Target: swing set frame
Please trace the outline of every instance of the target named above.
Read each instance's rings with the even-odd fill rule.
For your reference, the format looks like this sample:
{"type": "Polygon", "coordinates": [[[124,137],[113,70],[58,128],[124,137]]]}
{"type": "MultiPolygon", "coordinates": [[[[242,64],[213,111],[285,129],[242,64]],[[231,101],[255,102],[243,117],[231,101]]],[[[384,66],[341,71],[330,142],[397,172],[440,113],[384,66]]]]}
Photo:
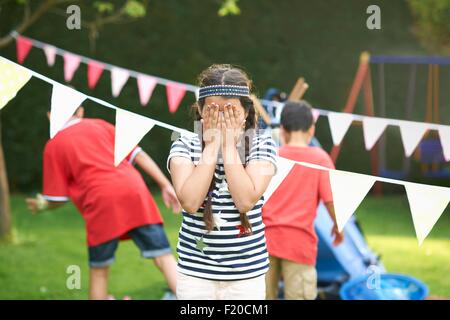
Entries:
{"type": "MultiPolygon", "coordinates": [[[[385,91],[384,78],[384,64],[411,64],[409,84],[407,90],[406,109],[406,120],[411,119],[415,94],[417,65],[424,64],[428,65],[427,101],[425,122],[433,123],[440,123],[439,106],[439,69],[441,65],[450,65],[450,58],[434,56],[390,56],[384,55],[372,56],[367,52],[363,52],[360,56],[358,68],[344,108],[341,112],[353,113],[359,95],[362,89],[364,97],[363,102],[366,116],[375,116],[370,64],[378,64],[379,98],[379,116],[384,117],[386,113],[385,91]]],[[[381,137],[370,151],[371,167],[371,174],[379,177],[381,169],[385,171],[386,165],[385,137],[381,137]]],[[[330,153],[332,160],[336,162],[341,150],[341,144],[333,147],[330,153]]],[[[405,157],[403,161],[403,172],[406,173],[410,171],[410,158],[405,157]]],[[[375,183],[374,189],[374,193],[377,197],[382,195],[382,185],[379,183],[375,183]]],[[[422,141],[429,138],[436,138],[435,133],[428,131],[422,141]]],[[[415,159],[421,160],[420,149],[418,147],[415,153],[415,159]]],[[[436,163],[431,164],[431,171],[438,170],[436,163]]],[[[422,163],[422,171],[426,172],[427,168],[427,164],[422,163]]],[[[362,121],[355,121],[357,125],[362,125],[362,121]]]]}

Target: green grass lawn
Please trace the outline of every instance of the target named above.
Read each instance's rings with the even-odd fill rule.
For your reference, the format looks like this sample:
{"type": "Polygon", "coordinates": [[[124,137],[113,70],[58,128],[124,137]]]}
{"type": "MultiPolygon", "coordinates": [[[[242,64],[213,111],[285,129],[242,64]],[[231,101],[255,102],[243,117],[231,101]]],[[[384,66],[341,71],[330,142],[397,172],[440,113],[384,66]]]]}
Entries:
{"type": "MultiPolygon", "coordinates": [[[[88,295],[88,263],[84,226],[84,222],[75,207],[71,204],[58,209],[52,212],[48,212],[33,216],[28,212],[22,196],[13,196],[11,201],[17,244],[0,245],[0,299],[86,299],[88,295]],[[67,269],[68,265],[78,265],[81,269],[82,285],[81,290],[70,290],[66,289],[67,269]]],[[[166,287],[165,281],[162,275],[150,260],[142,259],[138,250],[132,241],[124,241],[120,245],[116,255],[116,260],[110,272],[110,292],[120,299],[125,295],[129,295],[135,299],[160,299],[166,287]]],[[[175,249],[181,216],[175,215],[164,210],[163,214],[170,243],[175,249]]],[[[156,199],[160,208],[164,207],[159,195],[156,199]]]]}
{"type": "MultiPolygon", "coordinates": [[[[22,196],[13,196],[11,202],[16,233],[16,244],[0,244],[0,299],[83,299],[87,297],[88,281],[87,254],[83,221],[73,206],[69,205],[55,211],[32,216],[27,211],[22,196]],[[66,270],[69,265],[80,265],[82,272],[82,290],[67,290],[66,285],[67,274],[66,270]]],[[[381,199],[368,197],[362,204],[358,212],[358,216],[365,233],[372,248],[382,255],[382,260],[389,271],[412,275],[425,282],[429,285],[431,295],[450,298],[450,220],[449,209],[443,215],[422,247],[418,247],[414,232],[406,198],[395,196],[381,199]]],[[[117,253],[117,259],[111,270],[110,292],[120,298],[125,295],[129,295],[136,299],[159,299],[163,294],[166,286],[162,276],[151,262],[140,258],[138,250],[130,240],[122,243],[117,253]]],[[[171,245],[175,248],[180,218],[164,210],[163,214],[171,245]]],[[[157,195],[156,200],[162,209],[161,198],[157,195]]]]}
{"type": "Polygon", "coordinates": [[[393,196],[380,199],[371,197],[364,200],[359,209],[357,215],[370,245],[380,255],[387,271],[408,274],[421,280],[429,286],[431,296],[450,298],[450,205],[444,212],[423,244],[419,248],[406,196],[393,196]]]}

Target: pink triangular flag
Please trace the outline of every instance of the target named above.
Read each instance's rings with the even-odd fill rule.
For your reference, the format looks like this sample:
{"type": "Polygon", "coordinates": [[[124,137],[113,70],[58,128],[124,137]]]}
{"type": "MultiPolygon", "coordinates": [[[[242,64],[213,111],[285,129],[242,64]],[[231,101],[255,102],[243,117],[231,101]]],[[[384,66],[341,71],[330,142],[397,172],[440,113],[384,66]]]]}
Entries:
{"type": "Polygon", "coordinates": [[[439,130],[439,134],[445,160],[448,162],[450,161],[450,126],[440,126],[438,132],[439,130]]]}
{"type": "Polygon", "coordinates": [[[129,77],[129,73],[127,70],[115,67],[114,66],[111,70],[111,79],[112,93],[113,97],[118,97],[123,87],[127,81],[129,77]]]}
{"type": "Polygon", "coordinates": [[[28,39],[21,36],[17,36],[16,43],[16,47],[17,59],[20,64],[22,64],[28,55],[32,47],[32,41],[28,39]]]}
{"type": "Polygon", "coordinates": [[[179,83],[169,82],[166,86],[166,91],[168,102],[169,107],[169,111],[172,113],[176,112],[177,109],[186,92],[186,88],[185,85],[179,83]]]}
{"type": "Polygon", "coordinates": [[[87,78],[88,76],[88,86],[90,89],[94,89],[104,69],[104,65],[96,61],[90,60],[88,63],[87,78]]]}
{"type": "Polygon", "coordinates": [[[148,102],[150,98],[157,83],[156,79],[150,76],[142,74],[139,74],[137,78],[137,82],[139,91],[140,102],[143,106],[147,105],[148,102]]]}
{"type": "Polygon", "coordinates": [[[78,69],[81,59],[79,56],[71,53],[66,52],[63,56],[64,60],[64,77],[66,82],[70,82],[71,81],[76,70],[78,69]]]}
{"type": "Polygon", "coordinates": [[[54,46],[46,45],[43,48],[44,52],[46,56],[47,62],[49,66],[53,66],[55,62],[56,53],[56,49],[54,46]]]}

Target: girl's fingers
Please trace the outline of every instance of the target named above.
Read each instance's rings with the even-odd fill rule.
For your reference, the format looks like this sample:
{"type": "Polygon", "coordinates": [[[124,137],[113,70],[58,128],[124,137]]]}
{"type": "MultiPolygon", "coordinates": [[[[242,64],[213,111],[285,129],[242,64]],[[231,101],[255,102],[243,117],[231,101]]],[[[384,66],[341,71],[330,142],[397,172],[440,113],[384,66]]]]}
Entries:
{"type": "Polygon", "coordinates": [[[208,105],[203,108],[202,115],[201,114],[203,122],[204,125],[208,125],[209,117],[209,105],[208,105]]]}
{"type": "Polygon", "coordinates": [[[214,104],[211,104],[209,112],[209,128],[213,128],[214,126],[214,122],[215,108],[214,104]]]}
{"type": "Polygon", "coordinates": [[[213,113],[213,117],[212,126],[213,128],[217,128],[218,124],[219,116],[219,109],[217,105],[215,105],[214,108],[213,113]]]}
{"type": "Polygon", "coordinates": [[[224,113],[225,123],[228,129],[229,128],[233,128],[232,125],[231,113],[230,112],[231,107],[229,105],[225,105],[227,106],[224,106],[224,113]]]}
{"type": "Polygon", "coordinates": [[[232,109],[234,120],[235,118],[236,125],[240,125],[239,126],[242,124],[241,116],[241,112],[236,109],[238,108],[234,107],[233,106],[233,111],[232,109]]]}
{"type": "Polygon", "coordinates": [[[234,106],[233,105],[230,109],[230,117],[232,121],[232,123],[235,128],[240,128],[239,123],[239,115],[240,113],[236,111],[236,107],[234,106]]]}

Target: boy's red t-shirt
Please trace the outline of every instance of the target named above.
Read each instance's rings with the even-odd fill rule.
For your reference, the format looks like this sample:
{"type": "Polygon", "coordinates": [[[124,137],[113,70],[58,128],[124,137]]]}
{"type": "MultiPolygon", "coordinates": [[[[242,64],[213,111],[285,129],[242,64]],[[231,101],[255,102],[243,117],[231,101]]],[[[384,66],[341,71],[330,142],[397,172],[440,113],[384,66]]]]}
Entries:
{"type": "MultiPolygon", "coordinates": [[[[314,169],[295,164],[291,171],[263,207],[263,220],[266,226],[266,235],[268,251],[270,255],[302,264],[311,265],[316,265],[318,239],[314,227],[314,222],[319,201],[328,202],[332,201],[332,195],[328,171],[314,169]]],[[[334,165],[328,154],[319,147],[297,147],[285,145],[279,148],[279,156],[293,160],[311,163],[334,169],[334,165]]]]}
{"type": "Polygon", "coordinates": [[[44,153],[43,162],[43,194],[47,199],[55,201],[62,201],[71,199],[81,213],[85,221],[87,232],[87,241],[89,246],[94,246],[119,237],[126,237],[127,232],[132,229],[147,224],[157,224],[162,223],[161,215],[141,175],[133,166],[131,162],[137,150],[136,148],[119,166],[114,167],[114,126],[105,121],[97,119],[84,119],[80,121],[65,126],[55,137],[47,142],[44,153]]]}

